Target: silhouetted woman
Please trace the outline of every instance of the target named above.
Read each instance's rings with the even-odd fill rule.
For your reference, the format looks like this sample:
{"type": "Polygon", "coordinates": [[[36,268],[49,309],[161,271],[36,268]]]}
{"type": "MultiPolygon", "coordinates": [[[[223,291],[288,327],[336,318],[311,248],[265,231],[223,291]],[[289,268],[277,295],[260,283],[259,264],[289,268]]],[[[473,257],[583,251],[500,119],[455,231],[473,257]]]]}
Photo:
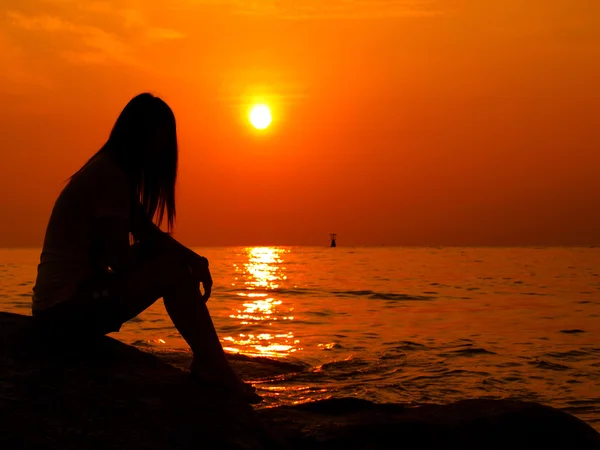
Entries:
{"type": "Polygon", "coordinates": [[[123,323],[135,317],[162,297],[167,311],[175,326],[192,349],[194,358],[190,370],[196,379],[223,387],[253,403],[261,400],[252,387],[242,382],[228,364],[205,303],[211,295],[212,283],[207,259],[186,248],[158,227],[166,216],[169,232],[173,227],[176,213],[175,200],[178,154],[175,118],[169,106],[159,98],[146,93],[134,97],[122,111],[105,145],[73,176],[56,201],[48,225],[34,289],[32,310],[34,317],[43,330],[85,337],[118,331],[123,323]]]}

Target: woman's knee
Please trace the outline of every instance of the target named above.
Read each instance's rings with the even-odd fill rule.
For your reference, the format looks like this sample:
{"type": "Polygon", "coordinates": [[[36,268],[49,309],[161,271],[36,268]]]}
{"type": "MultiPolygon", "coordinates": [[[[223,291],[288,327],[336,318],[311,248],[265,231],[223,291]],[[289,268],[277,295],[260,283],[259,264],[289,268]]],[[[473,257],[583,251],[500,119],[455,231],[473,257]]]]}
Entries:
{"type": "Polygon", "coordinates": [[[160,297],[160,293],[166,289],[170,290],[174,286],[188,286],[192,284],[193,279],[191,271],[187,264],[176,255],[166,254],[152,256],[139,262],[137,266],[126,276],[126,284],[133,290],[150,290],[157,293],[160,297]]]}
{"type": "Polygon", "coordinates": [[[178,259],[171,259],[167,258],[163,275],[166,277],[166,282],[169,286],[180,290],[185,289],[198,288],[199,283],[195,279],[189,266],[184,262],[178,259]]]}
{"type": "Polygon", "coordinates": [[[173,277],[173,284],[178,288],[187,289],[194,288],[198,288],[199,284],[197,280],[193,276],[192,272],[188,266],[184,266],[177,269],[173,277]]]}
{"type": "Polygon", "coordinates": [[[152,267],[152,271],[160,280],[165,278],[180,281],[186,278],[190,272],[188,264],[181,258],[175,254],[167,252],[162,252],[159,254],[155,254],[142,265],[148,265],[152,267]]]}

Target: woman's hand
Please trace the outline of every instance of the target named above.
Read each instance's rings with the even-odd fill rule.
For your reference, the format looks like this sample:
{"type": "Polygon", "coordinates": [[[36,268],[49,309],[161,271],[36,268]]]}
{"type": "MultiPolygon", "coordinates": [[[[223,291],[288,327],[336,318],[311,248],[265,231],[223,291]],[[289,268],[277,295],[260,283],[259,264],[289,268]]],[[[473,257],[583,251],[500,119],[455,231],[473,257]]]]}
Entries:
{"type": "Polygon", "coordinates": [[[209,264],[208,259],[202,256],[196,255],[196,256],[190,265],[190,269],[194,277],[198,282],[202,284],[204,292],[201,299],[205,302],[207,302],[211,295],[212,291],[213,282],[211,274],[209,268],[209,264]]]}

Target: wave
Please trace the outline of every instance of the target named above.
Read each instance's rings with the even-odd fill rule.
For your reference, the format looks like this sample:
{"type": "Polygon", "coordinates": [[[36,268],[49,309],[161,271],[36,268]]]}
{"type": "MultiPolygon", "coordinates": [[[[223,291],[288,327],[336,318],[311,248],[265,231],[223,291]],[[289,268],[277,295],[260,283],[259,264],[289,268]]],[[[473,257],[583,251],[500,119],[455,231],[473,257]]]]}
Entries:
{"type": "Polygon", "coordinates": [[[584,359],[597,357],[600,352],[598,352],[598,349],[591,348],[587,349],[573,350],[562,352],[553,352],[545,353],[544,356],[556,359],[567,361],[580,361],[584,359]]]}
{"type": "Polygon", "coordinates": [[[427,295],[413,295],[385,292],[379,292],[371,290],[325,290],[306,288],[292,288],[258,289],[246,288],[244,289],[229,288],[216,291],[216,295],[239,295],[240,293],[249,294],[249,293],[275,295],[305,296],[308,295],[319,296],[356,297],[365,297],[376,300],[407,301],[426,301],[435,299],[434,292],[428,292],[427,295]]]}
{"type": "MultiPolygon", "coordinates": [[[[308,371],[312,367],[308,364],[299,360],[281,360],[257,356],[250,356],[239,354],[232,354],[228,353],[227,358],[237,372],[244,374],[246,378],[256,380],[267,380],[278,376],[304,372],[308,371]]],[[[167,349],[152,347],[152,344],[145,341],[137,341],[132,344],[138,347],[142,347],[145,351],[151,353],[162,361],[167,363],[182,370],[188,370],[192,357],[192,351],[167,349]]]]}
{"type": "Polygon", "coordinates": [[[425,345],[410,341],[400,341],[396,342],[387,342],[383,344],[387,347],[380,356],[380,359],[394,359],[406,356],[404,352],[421,351],[427,348],[425,345]]]}
{"type": "Polygon", "coordinates": [[[352,369],[356,369],[361,368],[368,367],[371,363],[365,360],[358,358],[354,358],[347,360],[333,361],[322,365],[320,370],[330,371],[334,371],[352,369]]]}
{"type": "Polygon", "coordinates": [[[233,294],[237,295],[242,292],[248,294],[246,293],[270,294],[274,293],[286,295],[299,295],[316,294],[326,292],[322,290],[307,288],[275,288],[271,289],[259,288],[226,288],[224,289],[215,290],[216,294],[226,293],[227,294],[233,294]]]}
{"type": "Polygon", "coordinates": [[[485,349],[481,347],[472,347],[470,348],[466,348],[454,350],[447,352],[437,354],[440,356],[446,357],[457,356],[473,356],[485,354],[494,355],[497,353],[485,349]]]}
{"type": "Polygon", "coordinates": [[[403,294],[389,293],[385,293],[377,292],[369,290],[350,290],[346,291],[331,291],[331,293],[340,296],[353,297],[351,296],[363,297],[367,297],[373,299],[384,300],[417,301],[431,300],[435,298],[435,297],[429,295],[425,296],[419,296],[403,294]]]}
{"type": "Polygon", "coordinates": [[[540,359],[540,360],[533,361],[529,362],[529,364],[538,368],[548,370],[555,370],[559,371],[570,370],[571,368],[562,364],[554,363],[540,359]]]}

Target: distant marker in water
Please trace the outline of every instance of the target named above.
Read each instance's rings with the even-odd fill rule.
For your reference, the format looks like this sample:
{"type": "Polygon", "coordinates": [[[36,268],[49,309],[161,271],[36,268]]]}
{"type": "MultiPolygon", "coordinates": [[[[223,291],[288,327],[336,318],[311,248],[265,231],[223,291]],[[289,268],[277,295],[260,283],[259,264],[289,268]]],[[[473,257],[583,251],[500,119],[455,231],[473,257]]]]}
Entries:
{"type": "Polygon", "coordinates": [[[337,236],[337,234],[333,233],[331,235],[330,233],[331,241],[331,247],[333,248],[337,246],[336,242],[337,236]]]}

